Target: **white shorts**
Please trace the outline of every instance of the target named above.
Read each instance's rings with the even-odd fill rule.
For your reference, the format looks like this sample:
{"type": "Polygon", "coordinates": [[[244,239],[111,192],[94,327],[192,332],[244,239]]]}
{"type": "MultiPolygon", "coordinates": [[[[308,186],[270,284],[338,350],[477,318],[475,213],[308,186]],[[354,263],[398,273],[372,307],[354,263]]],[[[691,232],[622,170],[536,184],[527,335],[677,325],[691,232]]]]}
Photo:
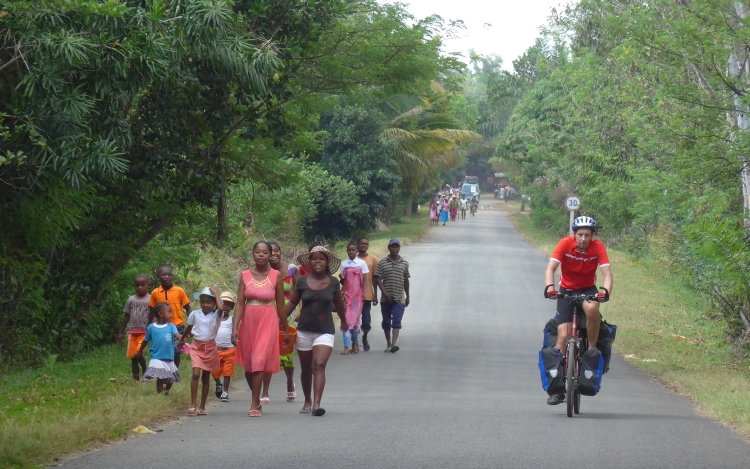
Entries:
{"type": "Polygon", "coordinates": [[[321,345],[325,345],[333,348],[334,344],[334,335],[332,334],[310,332],[298,330],[296,338],[296,347],[298,351],[311,351],[314,346],[321,345]]]}

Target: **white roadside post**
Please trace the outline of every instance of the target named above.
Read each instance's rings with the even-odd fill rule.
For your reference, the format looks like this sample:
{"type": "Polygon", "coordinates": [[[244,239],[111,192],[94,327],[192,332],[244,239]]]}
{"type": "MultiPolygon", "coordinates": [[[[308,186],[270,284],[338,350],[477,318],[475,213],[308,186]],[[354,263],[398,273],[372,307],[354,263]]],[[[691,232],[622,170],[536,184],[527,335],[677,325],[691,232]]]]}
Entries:
{"type": "Polygon", "coordinates": [[[581,203],[580,199],[576,196],[569,196],[566,200],[566,207],[569,211],[570,215],[569,231],[569,235],[573,235],[572,225],[575,217],[575,212],[580,209],[581,203]]]}

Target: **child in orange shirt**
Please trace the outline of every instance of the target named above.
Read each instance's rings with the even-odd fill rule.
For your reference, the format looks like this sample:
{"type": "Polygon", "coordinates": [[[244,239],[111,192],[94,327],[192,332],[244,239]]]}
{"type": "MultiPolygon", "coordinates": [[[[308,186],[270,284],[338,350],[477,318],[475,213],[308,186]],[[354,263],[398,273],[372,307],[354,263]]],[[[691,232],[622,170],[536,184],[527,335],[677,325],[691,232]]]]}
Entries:
{"type": "Polygon", "coordinates": [[[129,324],[128,335],[128,344],[126,357],[131,359],[131,369],[134,380],[139,381],[140,377],[139,364],[144,374],[147,367],[146,360],[142,355],[136,359],[136,353],[144,339],[149,322],[150,310],[150,295],[148,294],[149,282],[148,274],[137,274],[134,280],[134,286],[136,294],[129,297],[123,309],[123,317],[120,331],[117,340],[119,346],[122,342],[126,326],[129,324]]]}
{"type": "MultiPolygon", "coordinates": [[[[183,289],[173,284],[173,272],[170,266],[163,265],[158,268],[157,273],[161,286],[152,291],[149,303],[152,309],[158,302],[165,302],[170,305],[172,312],[171,323],[175,325],[180,335],[184,335],[185,327],[185,317],[191,313],[188,297],[183,289]],[[186,314],[183,316],[183,309],[186,314]]],[[[179,368],[181,352],[177,347],[177,343],[175,341],[175,351],[174,362],[175,366],[179,368]]],[[[153,314],[149,316],[149,325],[155,320],[153,314]]]]}

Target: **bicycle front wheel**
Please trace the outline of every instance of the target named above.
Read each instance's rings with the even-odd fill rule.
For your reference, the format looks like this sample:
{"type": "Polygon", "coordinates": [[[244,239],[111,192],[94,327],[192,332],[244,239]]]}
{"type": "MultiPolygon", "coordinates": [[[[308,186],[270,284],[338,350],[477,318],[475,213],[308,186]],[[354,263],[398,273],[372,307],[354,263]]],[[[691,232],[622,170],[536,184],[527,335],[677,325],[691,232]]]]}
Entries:
{"type": "Polygon", "coordinates": [[[575,390],[574,393],[575,398],[574,399],[574,413],[579,415],[580,411],[580,407],[581,395],[579,391],[575,390]]]}
{"type": "Polygon", "coordinates": [[[568,344],[567,357],[566,390],[566,396],[567,416],[572,418],[574,410],[574,404],[576,397],[576,393],[574,380],[577,361],[576,360],[576,347],[574,343],[568,344]]]}

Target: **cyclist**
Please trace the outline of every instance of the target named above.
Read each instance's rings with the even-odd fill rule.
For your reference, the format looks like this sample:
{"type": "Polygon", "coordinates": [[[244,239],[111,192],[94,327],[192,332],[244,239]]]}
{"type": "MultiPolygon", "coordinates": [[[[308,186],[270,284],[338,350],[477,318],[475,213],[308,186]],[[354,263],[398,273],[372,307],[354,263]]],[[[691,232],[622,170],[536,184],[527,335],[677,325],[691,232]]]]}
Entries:
{"type": "MultiPolygon", "coordinates": [[[[587,301],[582,304],[587,320],[588,349],[595,349],[600,327],[599,303],[608,301],[612,288],[613,279],[605,246],[601,241],[593,239],[597,226],[594,218],[582,216],[575,219],[572,225],[573,236],[569,236],[561,240],[554,251],[545,272],[545,298],[557,299],[557,309],[558,337],[556,347],[558,352],[564,349],[568,333],[568,326],[574,314],[574,303],[570,300],[558,299],[559,291],[554,290],[554,276],[557,269],[561,267],[560,288],[578,295],[596,295],[598,302],[587,301]],[[602,272],[604,285],[601,292],[595,287],[597,266],[602,272]]],[[[550,395],[547,401],[548,405],[557,405],[564,401],[564,395],[550,395]]]]}

